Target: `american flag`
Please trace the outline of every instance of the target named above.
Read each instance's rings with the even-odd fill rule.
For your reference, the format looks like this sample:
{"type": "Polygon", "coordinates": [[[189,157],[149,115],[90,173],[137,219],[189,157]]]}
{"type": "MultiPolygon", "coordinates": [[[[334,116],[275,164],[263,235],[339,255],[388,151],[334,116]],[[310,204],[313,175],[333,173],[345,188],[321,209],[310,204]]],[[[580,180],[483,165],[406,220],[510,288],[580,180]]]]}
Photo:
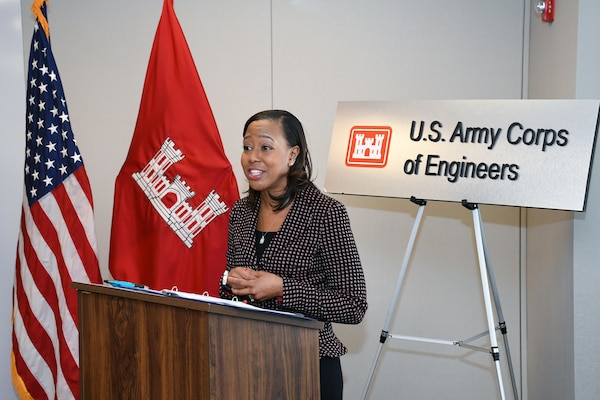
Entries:
{"type": "Polygon", "coordinates": [[[30,51],[27,91],[25,164],[24,173],[24,192],[16,259],[16,269],[13,293],[12,373],[15,390],[23,398],[48,399],[71,399],[79,397],[79,349],[78,340],[77,293],[71,286],[72,281],[100,283],[101,277],[98,265],[91,190],[79,150],[74,139],[64,93],[49,41],[45,0],[36,0],[32,7],[36,20],[30,51]]]}

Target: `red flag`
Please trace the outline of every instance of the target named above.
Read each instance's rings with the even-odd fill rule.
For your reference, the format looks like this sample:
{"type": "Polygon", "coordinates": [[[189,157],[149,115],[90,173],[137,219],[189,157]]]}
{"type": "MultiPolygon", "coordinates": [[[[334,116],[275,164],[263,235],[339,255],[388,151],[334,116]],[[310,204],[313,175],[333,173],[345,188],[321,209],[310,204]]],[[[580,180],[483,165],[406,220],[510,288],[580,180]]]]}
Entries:
{"type": "Polygon", "coordinates": [[[114,278],[144,284],[155,289],[170,288],[174,286],[183,291],[201,293],[207,291],[214,296],[218,296],[218,280],[226,265],[227,233],[230,207],[240,197],[231,165],[225,154],[218,130],[190,51],[173,9],[173,0],[165,0],[153,45],[145,80],[138,118],[127,158],[116,180],[109,260],[109,268],[114,278]]]}
{"type": "Polygon", "coordinates": [[[21,398],[48,399],[71,399],[79,397],[79,360],[77,294],[71,286],[71,281],[101,283],[97,254],[91,189],[79,150],[75,142],[60,78],[49,42],[45,0],[36,0],[32,7],[36,20],[30,51],[27,91],[27,101],[24,194],[17,250],[15,279],[13,294],[12,376],[15,389],[21,398]]]}

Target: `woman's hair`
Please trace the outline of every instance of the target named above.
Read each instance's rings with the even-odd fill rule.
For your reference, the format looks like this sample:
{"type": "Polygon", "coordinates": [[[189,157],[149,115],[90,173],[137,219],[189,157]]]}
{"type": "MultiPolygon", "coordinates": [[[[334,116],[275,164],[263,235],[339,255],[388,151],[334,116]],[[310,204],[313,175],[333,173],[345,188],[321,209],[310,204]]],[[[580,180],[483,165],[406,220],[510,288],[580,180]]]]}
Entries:
{"type": "MultiPolygon", "coordinates": [[[[297,192],[312,181],[312,165],[304,131],[301,123],[294,115],[287,111],[283,110],[266,110],[257,113],[248,119],[244,126],[243,135],[245,135],[249,125],[253,122],[261,120],[268,120],[281,125],[283,131],[286,138],[287,144],[291,147],[298,146],[299,153],[294,163],[290,168],[288,172],[286,190],[281,196],[270,196],[276,203],[276,210],[281,210],[291,203],[294,199],[297,192]]],[[[251,206],[255,207],[260,197],[260,192],[249,188],[248,193],[251,206]]]]}

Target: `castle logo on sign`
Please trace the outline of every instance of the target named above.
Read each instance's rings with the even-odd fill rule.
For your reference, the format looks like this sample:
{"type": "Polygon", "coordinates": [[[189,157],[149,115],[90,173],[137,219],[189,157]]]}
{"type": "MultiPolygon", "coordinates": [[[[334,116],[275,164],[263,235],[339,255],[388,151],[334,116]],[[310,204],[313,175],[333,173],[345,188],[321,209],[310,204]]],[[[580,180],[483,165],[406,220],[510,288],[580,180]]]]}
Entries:
{"type": "Polygon", "coordinates": [[[351,167],[368,167],[381,168],[386,167],[392,131],[391,127],[383,126],[355,126],[351,128],[345,164],[351,167]]]}

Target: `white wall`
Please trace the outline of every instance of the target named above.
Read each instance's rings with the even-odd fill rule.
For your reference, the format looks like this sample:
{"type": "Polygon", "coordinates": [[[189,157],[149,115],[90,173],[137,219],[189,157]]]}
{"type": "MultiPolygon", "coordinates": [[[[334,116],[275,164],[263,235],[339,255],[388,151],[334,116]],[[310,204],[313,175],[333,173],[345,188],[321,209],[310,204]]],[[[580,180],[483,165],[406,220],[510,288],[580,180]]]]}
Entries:
{"type": "MultiPolygon", "coordinates": [[[[529,399],[574,398],[573,315],[573,212],[529,209],[527,213],[527,355],[528,364],[527,383],[529,399]]],[[[543,22],[538,14],[533,14],[531,18],[531,35],[529,55],[529,98],[572,99],[575,94],[577,51],[577,1],[563,3],[556,9],[555,20],[551,23],[543,22]]]]}
{"type": "MultiPolygon", "coordinates": [[[[522,87],[524,0],[493,2],[470,0],[419,2],[408,0],[319,1],[315,0],[224,0],[217,2],[177,0],[174,6],[189,43],[242,191],[246,188],[239,164],[241,126],[253,112],[270,107],[290,109],[304,122],[316,167],[316,185],[322,186],[336,106],[339,100],[367,100],[520,98],[522,87]]],[[[73,128],[84,158],[94,194],[101,264],[106,275],[114,179],[126,155],[133,130],[150,49],[161,9],[162,0],[85,2],[72,0],[50,2],[49,17],[53,49],[64,86],[73,128]]],[[[391,332],[449,339],[464,339],[487,329],[470,213],[458,204],[429,203],[393,323],[391,332]]],[[[346,399],[360,399],[390,303],[417,207],[407,200],[346,197],[339,197],[348,207],[365,270],[370,307],[364,322],[357,326],[336,326],[336,331],[351,350],[343,359],[346,399]]],[[[372,398],[433,398],[458,399],[499,398],[495,372],[489,354],[461,349],[389,340],[373,383],[372,398]]],[[[503,309],[507,321],[513,361],[519,378],[521,362],[519,212],[516,208],[483,206],[481,210],[503,309]]],[[[26,55],[33,25],[28,1],[22,0],[26,55]]],[[[22,149],[15,146],[5,161],[20,170],[22,149]]],[[[0,342],[10,341],[10,327],[3,317],[0,342]]],[[[18,215],[19,203],[0,199],[1,205],[18,215]]],[[[2,224],[2,234],[15,239],[17,227],[2,224]]],[[[9,381],[9,370],[0,369],[0,383],[9,381]]],[[[9,190],[21,194],[21,182],[13,182],[9,190]]],[[[3,315],[10,313],[8,300],[1,304],[3,315]]],[[[2,281],[12,281],[12,270],[4,274],[2,281]]],[[[505,369],[504,382],[508,391],[510,383],[505,369]]],[[[20,141],[24,133],[17,131],[15,140],[20,141]]],[[[7,265],[15,264],[11,255],[7,265]]]]}
{"type": "MultiPolygon", "coordinates": [[[[600,393],[600,363],[597,356],[600,337],[600,316],[598,309],[600,302],[600,271],[598,267],[600,227],[600,168],[598,160],[598,143],[596,143],[595,156],[588,195],[586,211],[581,213],[571,213],[529,210],[528,215],[527,265],[528,311],[528,386],[530,399],[560,398],[582,400],[596,400],[600,393]]],[[[551,24],[543,23],[534,14],[531,24],[529,98],[563,98],[600,99],[600,77],[598,70],[600,55],[598,48],[600,4],[593,0],[579,0],[568,2],[560,2],[556,9],[555,21],[551,24]]]]}
{"type": "Polygon", "coordinates": [[[15,268],[17,235],[18,236],[23,177],[25,133],[25,82],[21,27],[21,5],[19,0],[2,0],[0,4],[0,140],[2,144],[2,154],[0,158],[0,169],[2,188],[2,195],[0,199],[0,385],[3,398],[11,399],[15,397],[10,378],[10,354],[12,342],[11,336],[12,286],[15,268]]]}
{"type": "MultiPolygon", "coordinates": [[[[598,244],[600,239],[600,147],[597,143],[586,212],[574,218],[574,278],[574,308],[573,312],[574,324],[575,399],[580,400],[592,400],[598,398],[600,391],[600,363],[598,359],[600,336],[600,271],[598,260],[600,260],[600,248],[598,244]]],[[[598,22],[600,15],[600,2],[593,0],[579,0],[578,23],[576,98],[600,98],[600,55],[597,39],[600,35],[600,26],[598,22]]]]}

